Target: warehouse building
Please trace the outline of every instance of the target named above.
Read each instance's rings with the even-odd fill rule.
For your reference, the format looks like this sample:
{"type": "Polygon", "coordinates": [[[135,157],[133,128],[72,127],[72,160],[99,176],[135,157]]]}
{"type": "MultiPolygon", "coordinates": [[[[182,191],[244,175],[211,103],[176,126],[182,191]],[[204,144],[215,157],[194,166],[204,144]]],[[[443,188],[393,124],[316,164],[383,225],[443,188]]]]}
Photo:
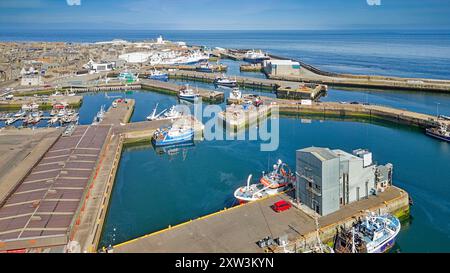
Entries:
{"type": "Polygon", "coordinates": [[[296,198],[302,203],[306,205],[321,215],[326,215],[335,212],[342,206],[366,198],[381,191],[392,185],[392,164],[378,166],[372,162],[372,155],[369,151],[360,149],[355,151],[351,154],[341,150],[331,150],[327,148],[313,147],[302,149],[297,151],[297,158],[296,167],[297,173],[296,198]]]}
{"type": "Polygon", "coordinates": [[[300,73],[300,64],[301,63],[290,60],[267,60],[263,62],[263,68],[266,74],[276,76],[298,76],[300,73]]]}

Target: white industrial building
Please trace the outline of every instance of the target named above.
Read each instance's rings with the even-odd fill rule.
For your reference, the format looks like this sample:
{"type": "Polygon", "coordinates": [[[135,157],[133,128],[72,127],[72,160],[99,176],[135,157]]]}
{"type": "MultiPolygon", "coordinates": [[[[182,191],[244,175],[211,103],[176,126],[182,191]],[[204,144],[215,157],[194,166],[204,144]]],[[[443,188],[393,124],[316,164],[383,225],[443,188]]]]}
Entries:
{"type": "Polygon", "coordinates": [[[296,76],[300,75],[300,63],[295,61],[289,60],[274,60],[270,59],[272,60],[265,60],[263,63],[263,68],[266,74],[267,74],[275,76],[296,76]]]}
{"type": "Polygon", "coordinates": [[[43,82],[41,74],[32,67],[31,67],[28,69],[22,68],[21,73],[20,71],[21,77],[21,85],[24,86],[36,86],[43,85],[43,82]]]}
{"type": "Polygon", "coordinates": [[[372,160],[372,155],[369,151],[360,149],[355,151],[351,154],[338,149],[332,150],[327,148],[313,147],[297,150],[297,156],[296,169],[297,173],[296,198],[302,203],[306,205],[321,215],[326,215],[337,211],[340,207],[368,197],[379,192],[392,185],[392,172],[393,168],[392,164],[388,164],[379,166],[374,164],[372,160]]]}
{"type": "Polygon", "coordinates": [[[113,70],[115,67],[115,63],[113,62],[105,62],[97,63],[92,60],[90,60],[85,66],[85,68],[90,70],[91,73],[96,73],[100,72],[109,71],[113,70]]]}
{"type": "Polygon", "coordinates": [[[131,52],[133,53],[128,53],[120,55],[119,58],[120,59],[125,61],[129,63],[143,63],[148,61],[150,56],[151,56],[154,54],[150,52],[131,52]]]}

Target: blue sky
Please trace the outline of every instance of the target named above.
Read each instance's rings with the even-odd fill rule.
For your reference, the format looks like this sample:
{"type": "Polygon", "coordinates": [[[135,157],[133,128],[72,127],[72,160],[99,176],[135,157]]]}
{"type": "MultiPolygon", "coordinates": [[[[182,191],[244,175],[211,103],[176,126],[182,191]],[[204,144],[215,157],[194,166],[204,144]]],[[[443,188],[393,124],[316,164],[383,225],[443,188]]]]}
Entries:
{"type": "Polygon", "coordinates": [[[252,29],[256,30],[275,29],[450,29],[450,1],[445,0],[307,0],[146,0],[0,0],[0,28],[5,29],[30,28],[35,29],[157,29],[178,29],[229,30],[252,29]],[[381,1],[381,5],[370,5],[366,2],[376,2],[381,1]],[[81,1],[81,5],[68,5],[67,1],[75,3],[81,1]]]}

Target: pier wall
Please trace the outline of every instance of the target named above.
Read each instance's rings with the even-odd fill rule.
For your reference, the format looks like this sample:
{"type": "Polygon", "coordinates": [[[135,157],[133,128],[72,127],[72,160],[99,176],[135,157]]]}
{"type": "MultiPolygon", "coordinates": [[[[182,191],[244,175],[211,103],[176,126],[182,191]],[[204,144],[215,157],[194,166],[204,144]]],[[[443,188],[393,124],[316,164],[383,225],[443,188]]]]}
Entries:
{"type": "Polygon", "coordinates": [[[367,119],[378,119],[403,124],[421,127],[424,128],[432,127],[437,125],[437,119],[433,116],[414,112],[376,105],[364,105],[360,104],[354,105],[350,104],[328,103],[317,103],[312,105],[288,104],[279,104],[280,114],[295,114],[295,113],[307,115],[338,117],[353,117],[367,119]]]}

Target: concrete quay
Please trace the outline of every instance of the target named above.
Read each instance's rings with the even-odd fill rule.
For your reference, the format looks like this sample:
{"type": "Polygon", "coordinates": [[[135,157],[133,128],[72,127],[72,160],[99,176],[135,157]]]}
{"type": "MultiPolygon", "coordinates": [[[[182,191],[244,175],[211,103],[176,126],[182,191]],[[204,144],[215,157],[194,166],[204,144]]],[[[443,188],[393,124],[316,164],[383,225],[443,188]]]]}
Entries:
{"type": "MultiPolygon", "coordinates": [[[[368,119],[377,119],[425,128],[436,126],[441,122],[450,126],[450,121],[446,120],[438,120],[436,116],[388,107],[377,105],[355,104],[346,104],[330,102],[322,102],[314,103],[311,105],[302,105],[292,101],[288,102],[284,101],[278,101],[280,114],[294,114],[313,115],[327,117],[350,117],[368,119]]],[[[270,101],[269,97],[266,101],[270,101]]]]}
{"type": "MultiPolygon", "coordinates": [[[[227,209],[161,230],[114,246],[114,253],[138,253],[142,252],[175,253],[183,252],[192,253],[243,253],[282,252],[283,248],[273,247],[269,249],[258,248],[256,242],[267,236],[274,238],[287,235],[290,244],[285,248],[291,251],[299,251],[306,246],[315,242],[317,231],[315,219],[316,215],[309,210],[297,205],[288,194],[281,194],[253,202],[227,209]],[[286,200],[295,204],[290,210],[279,213],[274,212],[270,206],[280,200],[286,200]]],[[[399,188],[391,187],[384,192],[342,207],[338,212],[318,218],[320,239],[324,242],[328,242],[332,240],[337,228],[342,225],[348,225],[368,211],[384,213],[388,212],[403,217],[409,214],[409,207],[408,194],[399,188]]]]}
{"type": "MultiPolygon", "coordinates": [[[[148,79],[139,80],[143,89],[145,89],[163,93],[173,95],[178,95],[180,90],[181,86],[172,83],[153,80],[148,79]]],[[[214,103],[219,103],[224,101],[224,93],[219,91],[212,90],[201,88],[196,88],[192,86],[190,87],[194,89],[194,92],[198,93],[201,97],[203,101],[214,103]]],[[[207,74],[209,73],[204,73],[207,74]]]]}
{"type": "Polygon", "coordinates": [[[59,95],[57,96],[39,97],[27,96],[16,96],[12,99],[7,100],[3,96],[0,100],[0,110],[16,110],[21,109],[22,105],[27,104],[35,103],[39,105],[39,109],[51,109],[54,103],[58,103],[65,102],[71,107],[77,108],[81,106],[83,100],[83,96],[71,96],[59,95]]]}

